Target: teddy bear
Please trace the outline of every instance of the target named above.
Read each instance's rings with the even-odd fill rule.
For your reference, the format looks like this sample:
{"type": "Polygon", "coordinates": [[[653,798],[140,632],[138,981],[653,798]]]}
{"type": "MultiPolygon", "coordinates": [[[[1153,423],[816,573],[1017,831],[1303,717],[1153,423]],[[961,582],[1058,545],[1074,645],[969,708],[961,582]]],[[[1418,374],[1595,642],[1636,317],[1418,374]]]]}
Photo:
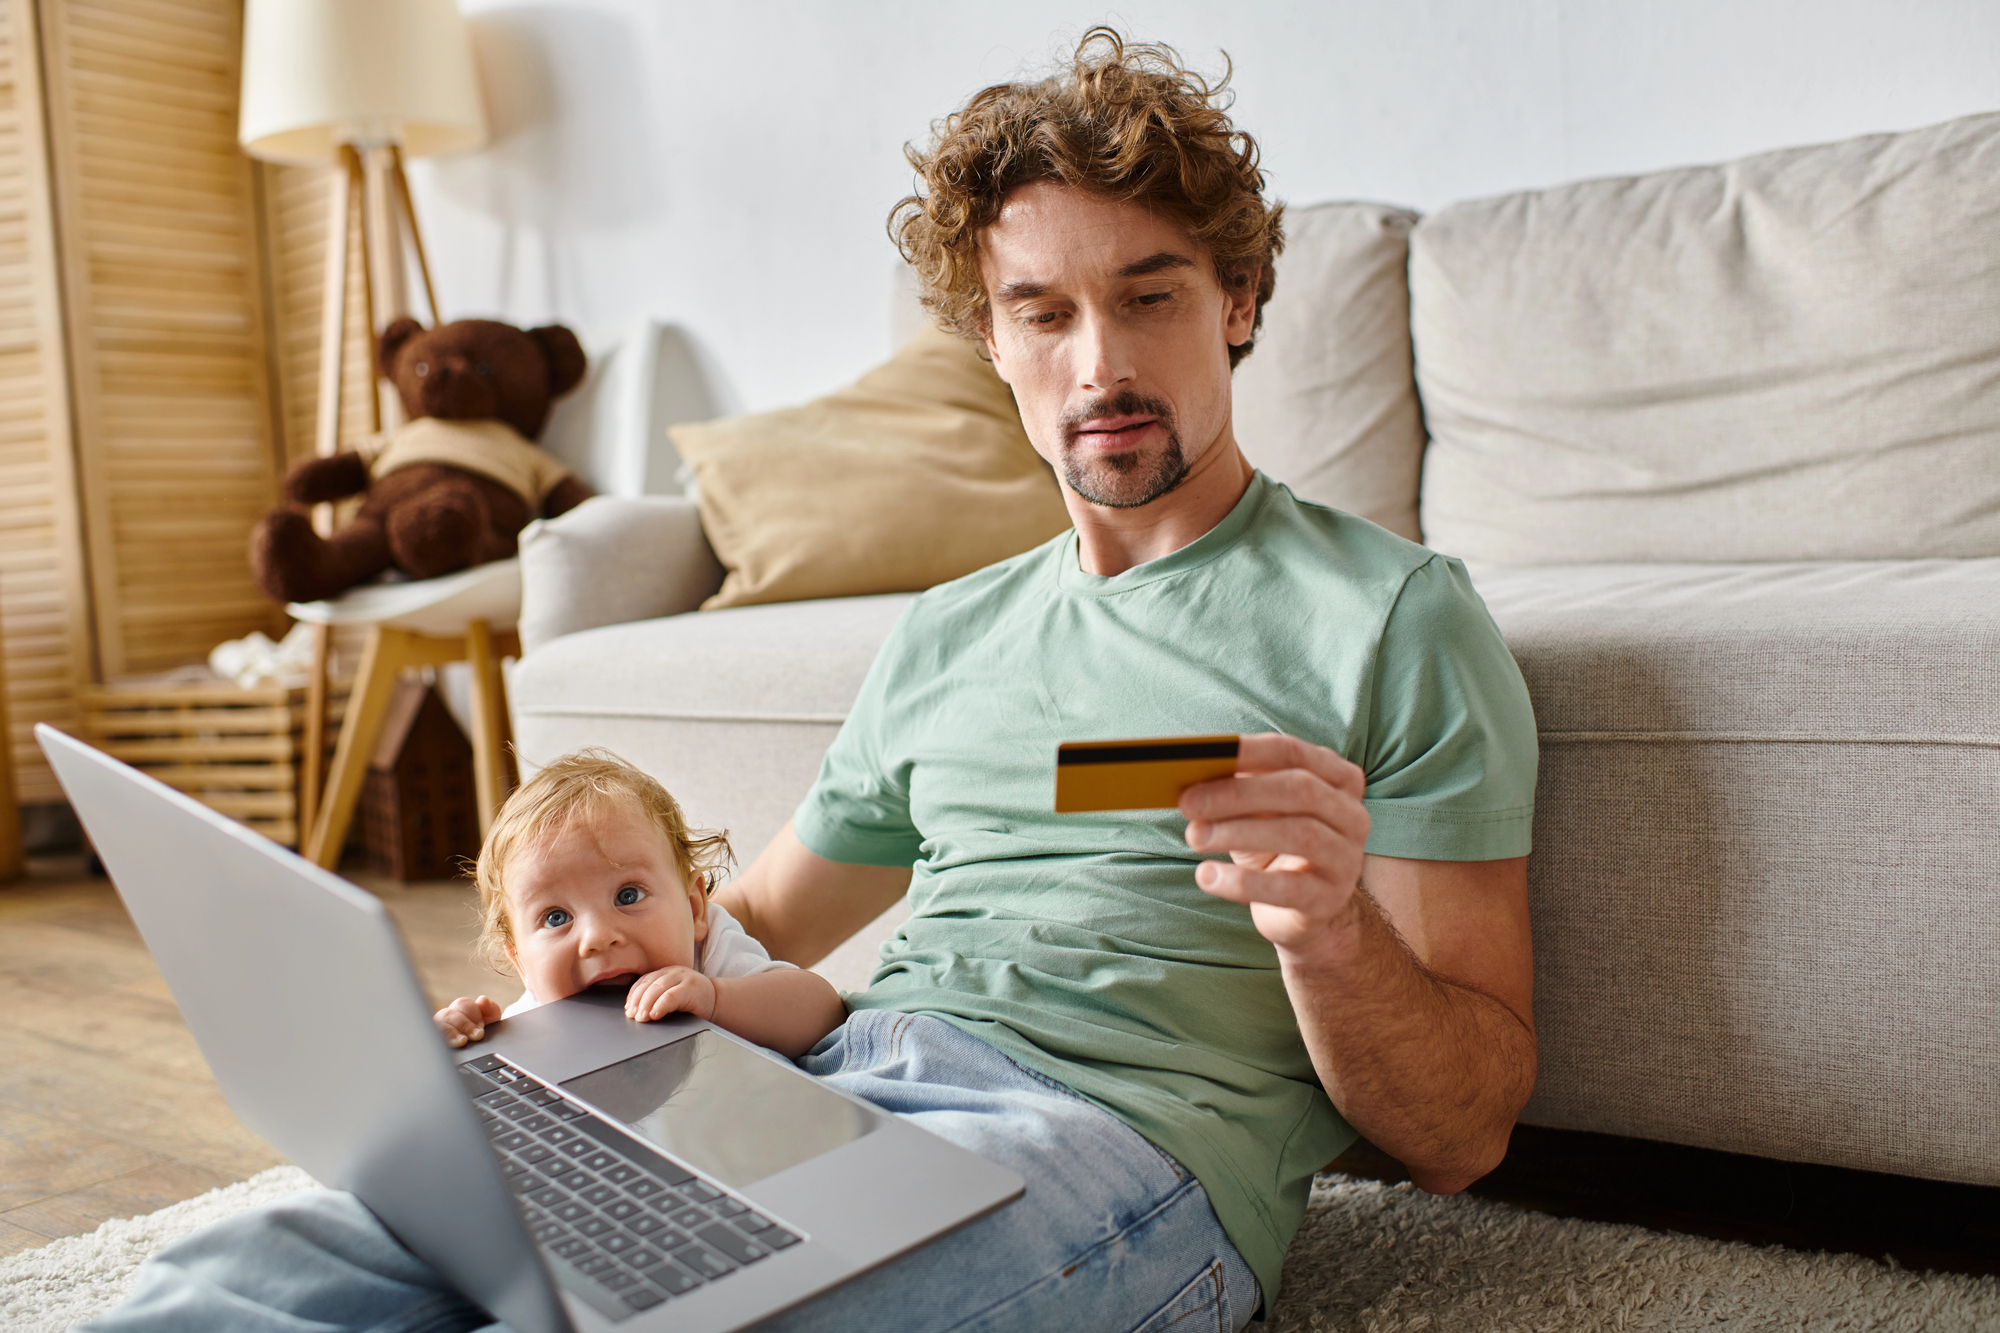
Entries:
{"type": "Polygon", "coordinates": [[[558,324],[525,330],[495,320],[463,319],[427,330],[415,319],[399,316],[381,334],[378,355],[381,373],[395,385],[409,420],[358,451],[304,460],[289,470],[282,489],[292,505],[267,514],[251,532],[250,561],[255,580],[268,595],[282,602],[326,600],[395,568],[414,579],[432,578],[517,554],[519,532],[533,518],[560,515],[591,496],[591,490],[553,456],[531,443],[543,430],[553,400],[582,381],[587,360],[574,333],[558,324]],[[365,497],[351,520],[329,537],[315,532],[305,507],[359,494],[365,497]]]}

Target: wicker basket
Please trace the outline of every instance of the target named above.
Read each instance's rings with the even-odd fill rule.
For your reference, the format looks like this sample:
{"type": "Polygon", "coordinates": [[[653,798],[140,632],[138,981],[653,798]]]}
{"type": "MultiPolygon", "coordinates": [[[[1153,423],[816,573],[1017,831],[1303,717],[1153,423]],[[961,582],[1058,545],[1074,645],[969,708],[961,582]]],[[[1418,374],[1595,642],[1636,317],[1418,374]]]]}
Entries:
{"type": "MultiPolygon", "coordinates": [[[[274,686],[245,688],[227,684],[115,684],[83,692],[81,738],[289,848],[299,845],[298,809],[305,689],[274,686]]],[[[330,691],[326,743],[330,754],[345,701],[345,688],[330,691]]]]}

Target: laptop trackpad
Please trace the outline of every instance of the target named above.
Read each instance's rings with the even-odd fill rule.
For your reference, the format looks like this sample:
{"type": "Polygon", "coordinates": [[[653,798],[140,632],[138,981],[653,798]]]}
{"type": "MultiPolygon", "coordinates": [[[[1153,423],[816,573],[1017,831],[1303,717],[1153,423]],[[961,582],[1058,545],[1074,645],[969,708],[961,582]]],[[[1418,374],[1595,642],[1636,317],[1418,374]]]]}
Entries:
{"type": "Polygon", "coordinates": [[[874,1127],[871,1113],[808,1078],[707,1029],[560,1084],[665,1150],[730,1187],[744,1187],[866,1135],[874,1127]]]}

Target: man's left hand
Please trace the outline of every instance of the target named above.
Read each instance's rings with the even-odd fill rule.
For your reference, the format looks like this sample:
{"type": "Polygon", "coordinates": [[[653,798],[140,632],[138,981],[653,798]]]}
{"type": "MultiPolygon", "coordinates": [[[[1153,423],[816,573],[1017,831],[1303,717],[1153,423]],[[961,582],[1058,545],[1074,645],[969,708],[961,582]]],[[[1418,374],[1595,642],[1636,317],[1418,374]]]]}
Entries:
{"type": "Polygon", "coordinates": [[[1237,775],[1192,786],[1183,793],[1179,809],[1189,820],[1185,835],[1189,847],[1202,852],[1228,851],[1232,862],[1205,861],[1196,868],[1196,883],[1209,895],[1249,905],[1255,928],[1289,961],[1305,962],[1329,949],[1353,921],[1370,819],[1362,803],[1366,781],[1360,768],[1333,750],[1281,734],[1267,733],[1241,737],[1237,775]]]}

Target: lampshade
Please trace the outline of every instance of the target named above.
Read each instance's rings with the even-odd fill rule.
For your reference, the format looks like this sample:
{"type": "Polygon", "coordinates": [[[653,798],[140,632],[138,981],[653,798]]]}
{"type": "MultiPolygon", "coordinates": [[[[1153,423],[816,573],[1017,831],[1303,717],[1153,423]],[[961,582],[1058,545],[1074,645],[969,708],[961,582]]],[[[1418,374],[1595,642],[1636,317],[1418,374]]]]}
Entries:
{"type": "Polygon", "coordinates": [[[239,140],[249,154],[272,161],[307,164],[329,161],[343,142],[362,145],[401,144],[407,157],[469,149],[485,141],[486,127],[466,26],[454,0],[247,0],[239,140]]]}

